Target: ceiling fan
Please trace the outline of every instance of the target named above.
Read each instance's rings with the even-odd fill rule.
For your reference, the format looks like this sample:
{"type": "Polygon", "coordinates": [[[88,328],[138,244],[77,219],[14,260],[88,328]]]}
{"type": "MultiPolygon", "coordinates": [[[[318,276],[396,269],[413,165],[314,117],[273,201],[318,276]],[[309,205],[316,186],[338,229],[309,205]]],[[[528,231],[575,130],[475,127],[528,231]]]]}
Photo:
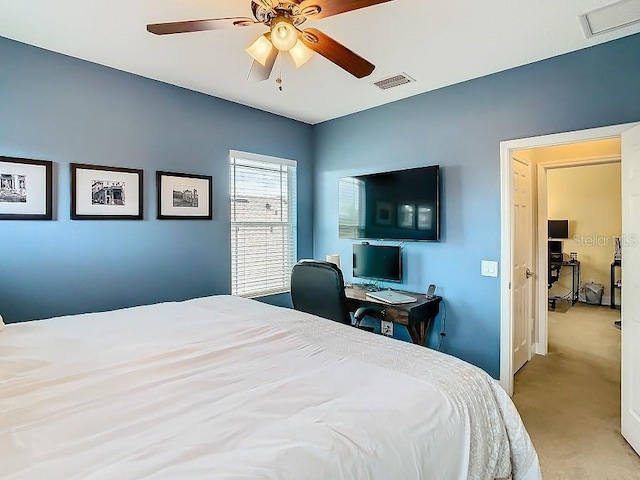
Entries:
{"type": "Polygon", "coordinates": [[[224,29],[262,24],[270,28],[270,31],[262,35],[250,46],[246,50],[254,59],[249,75],[250,80],[261,81],[269,78],[279,52],[290,52],[297,67],[301,66],[316,52],[359,79],[371,74],[375,66],[349,49],[315,28],[307,28],[302,30],[298,27],[308,19],[320,19],[346,12],[387,2],[393,0],[251,0],[251,8],[255,19],[241,17],[219,18],[151,24],[147,25],[147,31],[157,35],[162,35],[224,29]]]}

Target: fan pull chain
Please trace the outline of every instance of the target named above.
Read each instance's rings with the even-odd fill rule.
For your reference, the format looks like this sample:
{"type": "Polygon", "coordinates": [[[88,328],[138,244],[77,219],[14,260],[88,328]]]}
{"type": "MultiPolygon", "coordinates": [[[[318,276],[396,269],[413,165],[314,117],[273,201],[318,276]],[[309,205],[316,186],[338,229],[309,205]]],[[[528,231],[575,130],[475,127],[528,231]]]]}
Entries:
{"type": "Polygon", "coordinates": [[[282,83],[283,85],[282,74],[282,54],[278,55],[279,70],[279,74],[277,80],[276,78],[276,83],[278,86],[279,91],[283,91],[282,83]]]}

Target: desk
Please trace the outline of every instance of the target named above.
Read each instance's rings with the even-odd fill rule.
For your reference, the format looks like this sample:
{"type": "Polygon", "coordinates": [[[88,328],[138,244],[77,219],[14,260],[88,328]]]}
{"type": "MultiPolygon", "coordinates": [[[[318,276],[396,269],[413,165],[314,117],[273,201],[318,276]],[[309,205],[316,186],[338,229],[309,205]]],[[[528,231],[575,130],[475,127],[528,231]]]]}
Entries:
{"type": "Polygon", "coordinates": [[[574,305],[579,300],[580,276],[580,262],[576,260],[574,261],[550,262],[550,277],[549,281],[550,285],[558,280],[561,268],[566,267],[570,267],[572,271],[571,305],[574,305]]]}
{"type": "Polygon", "coordinates": [[[369,316],[382,320],[390,321],[405,326],[409,332],[413,343],[424,346],[429,329],[439,311],[439,305],[442,299],[439,295],[429,299],[423,294],[411,292],[397,291],[417,298],[416,302],[405,304],[389,304],[366,296],[367,291],[359,288],[345,287],[345,293],[349,310],[354,311],[361,307],[371,306],[378,307],[383,306],[383,310],[370,313],[369,316]]]}

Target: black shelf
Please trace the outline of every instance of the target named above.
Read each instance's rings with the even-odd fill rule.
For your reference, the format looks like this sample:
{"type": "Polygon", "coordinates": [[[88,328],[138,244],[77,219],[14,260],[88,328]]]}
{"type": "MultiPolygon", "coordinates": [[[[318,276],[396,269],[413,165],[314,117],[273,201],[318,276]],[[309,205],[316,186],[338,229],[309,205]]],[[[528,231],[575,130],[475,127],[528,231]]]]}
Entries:
{"type": "Polygon", "coordinates": [[[621,290],[621,285],[618,283],[621,279],[616,279],[616,267],[621,268],[621,260],[616,260],[611,263],[610,280],[610,298],[611,296],[610,305],[610,309],[620,309],[622,305],[616,305],[616,290],[621,290]]]}

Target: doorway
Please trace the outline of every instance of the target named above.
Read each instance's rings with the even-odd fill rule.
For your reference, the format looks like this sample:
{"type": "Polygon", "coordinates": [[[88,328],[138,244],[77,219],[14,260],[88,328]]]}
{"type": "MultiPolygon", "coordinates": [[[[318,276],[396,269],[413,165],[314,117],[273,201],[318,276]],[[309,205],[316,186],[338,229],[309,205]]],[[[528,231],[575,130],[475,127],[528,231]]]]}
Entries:
{"type": "MultiPolygon", "coordinates": [[[[512,286],[514,232],[513,227],[513,188],[512,184],[514,152],[518,150],[621,137],[622,145],[622,235],[636,240],[640,226],[639,218],[640,204],[640,123],[635,123],[505,142],[501,142],[501,251],[502,271],[506,273],[501,276],[501,369],[500,384],[512,396],[514,383],[513,340],[513,304],[514,300],[512,286]]],[[[635,273],[640,266],[640,250],[631,248],[625,260],[627,268],[622,271],[622,295],[627,291],[625,306],[623,306],[621,371],[622,375],[622,429],[622,435],[636,451],[640,453],[640,397],[636,393],[640,388],[640,357],[637,353],[637,340],[640,336],[640,286],[635,273]]],[[[540,311],[539,307],[533,321],[537,324],[536,345],[538,349],[547,342],[546,332],[541,332],[540,311]]],[[[538,229],[538,235],[546,231],[546,226],[538,229]]],[[[546,264],[547,258],[539,259],[538,263],[546,264]]]]}
{"type": "Polygon", "coordinates": [[[536,224],[535,255],[534,321],[531,326],[532,336],[531,350],[536,354],[544,355],[548,354],[548,307],[562,311],[573,306],[579,301],[585,301],[583,285],[590,287],[588,294],[594,293],[599,285],[603,285],[604,303],[609,304],[609,274],[616,238],[621,235],[620,148],[620,137],[608,138],[518,151],[517,155],[525,158],[536,167],[537,194],[533,203],[537,214],[536,224]],[[548,228],[548,219],[557,227],[555,235],[548,228]],[[606,183],[608,191],[601,192],[606,183]]]}
{"type": "MultiPolygon", "coordinates": [[[[513,336],[514,332],[513,317],[513,296],[511,272],[513,271],[513,217],[512,213],[513,203],[513,159],[516,152],[528,149],[557,146],[599,140],[618,138],[626,131],[640,124],[636,123],[565,133],[501,142],[501,257],[502,271],[509,273],[501,276],[501,310],[500,383],[509,395],[513,394],[514,363],[513,352],[513,336]]],[[[546,318],[547,298],[535,293],[538,300],[533,307],[532,324],[528,329],[533,332],[530,341],[530,349],[532,353],[545,355],[548,341],[548,333],[546,329],[546,322],[541,322],[542,312],[546,318]]],[[[546,217],[542,226],[537,222],[536,245],[546,241],[546,217]]],[[[544,272],[546,277],[547,259],[544,255],[539,255],[534,264],[538,272],[544,272]]],[[[537,175],[544,175],[548,166],[538,168],[537,175]]],[[[539,274],[534,291],[540,292],[541,288],[539,274]]],[[[542,278],[542,291],[546,293],[547,289],[546,279],[542,278]]],[[[545,203],[545,198],[538,191],[538,197],[545,203]]],[[[546,205],[537,206],[546,211],[546,205]]]]}

